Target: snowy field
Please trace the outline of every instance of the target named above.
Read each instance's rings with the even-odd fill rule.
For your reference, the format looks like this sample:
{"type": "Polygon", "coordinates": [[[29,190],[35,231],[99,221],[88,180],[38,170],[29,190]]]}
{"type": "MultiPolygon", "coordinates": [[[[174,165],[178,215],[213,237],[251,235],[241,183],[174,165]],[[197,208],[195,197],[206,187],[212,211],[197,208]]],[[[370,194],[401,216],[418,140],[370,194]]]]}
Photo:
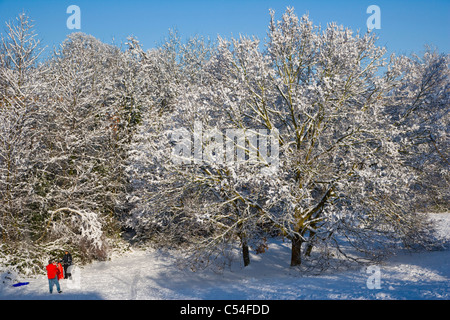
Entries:
{"type": "MultiPolygon", "coordinates": [[[[300,299],[367,300],[390,299],[397,300],[448,300],[450,296],[450,250],[415,253],[400,253],[379,266],[374,266],[375,273],[370,273],[367,267],[360,267],[356,269],[318,275],[303,275],[289,267],[290,245],[279,242],[271,244],[268,251],[263,255],[253,256],[250,267],[242,268],[238,262],[222,272],[204,271],[195,272],[178,269],[175,256],[161,251],[133,251],[105,262],[96,262],[78,269],[78,278],[69,283],[68,280],[61,280],[62,294],[48,294],[48,283],[45,276],[29,279],[19,279],[30,283],[23,287],[0,286],[0,300],[17,300],[22,299],[45,300],[51,299],[64,300],[120,300],[136,299],[141,300],[265,300],[296,300],[300,299]],[[378,283],[373,281],[374,277],[378,279],[378,283]]],[[[450,237],[450,214],[439,214],[434,216],[439,220],[441,236],[450,237]]]]}

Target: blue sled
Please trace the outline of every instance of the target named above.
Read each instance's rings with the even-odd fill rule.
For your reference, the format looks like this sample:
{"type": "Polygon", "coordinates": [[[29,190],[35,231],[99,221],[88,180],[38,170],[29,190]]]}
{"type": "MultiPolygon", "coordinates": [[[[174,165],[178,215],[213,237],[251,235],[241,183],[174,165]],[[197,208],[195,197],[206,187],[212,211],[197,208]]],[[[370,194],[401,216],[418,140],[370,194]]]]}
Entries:
{"type": "Polygon", "coordinates": [[[18,287],[22,286],[27,285],[30,283],[28,282],[22,282],[12,285],[14,287],[18,287]]]}

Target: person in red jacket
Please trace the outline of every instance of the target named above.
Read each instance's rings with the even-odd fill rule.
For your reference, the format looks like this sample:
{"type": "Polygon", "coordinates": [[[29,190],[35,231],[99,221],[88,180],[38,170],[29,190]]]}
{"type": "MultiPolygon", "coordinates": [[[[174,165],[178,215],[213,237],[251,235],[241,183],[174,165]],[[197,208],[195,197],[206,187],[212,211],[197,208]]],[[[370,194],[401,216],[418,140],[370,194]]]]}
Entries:
{"type": "Polygon", "coordinates": [[[53,260],[49,260],[48,263],[49,263],[46,267],[48,280],[49,284],[49,290],[51,294],[53,291],[53,287],[55,284],[58,292],[59,293],[63,292],[61,291],[59,283],[58,278],[59,271],[56,264],[53,260]]]}
{"type": "Polygon", "coordinates": [[[59,262],[56,264],[58,271],[57,275],[58,279],[59,280],[65,277],[64,276],[63,268],[60,262],[59,262]]]}

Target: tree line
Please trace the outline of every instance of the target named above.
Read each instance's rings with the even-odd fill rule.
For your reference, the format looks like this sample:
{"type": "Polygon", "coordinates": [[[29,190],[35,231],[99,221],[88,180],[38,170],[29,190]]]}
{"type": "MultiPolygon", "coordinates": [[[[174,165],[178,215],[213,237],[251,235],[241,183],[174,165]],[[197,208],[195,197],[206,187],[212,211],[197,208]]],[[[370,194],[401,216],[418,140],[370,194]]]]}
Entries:
{"type": "Polygon", "coordinates": [[[186,249],[191,265],[203,266],[239,251],[244,265],[250,264],[250,252],[265,253],[271,238],[283,238],[291,243],[291,265],[329,266],[334,261],[372,261],[381,259],[398,246],[430,248],[434,244],[433,226],[425,212],[448,210],[449,192],[449,56],[427,48],[421,56],[387,56],[386,49],[377,45],[377,36],[371,32],[360,34],[331,22],[325,27],[315,26],[307,15],[298,18],[291,7],[278,19],[270,12],[267,40],[244,36],[228,39],[219,37],[214,41],[198,36],[183,40],[175,30],[156,48],[145,51],[136,38],[129,37],[123,46],[106,44],[89,35],[73,32],[46,60],[40,57],[43,50],[30,18],[23,13],[7,25],[0,44],[0,203],[1,261],[29,273],[36,272],[47,256],[68,248],[84,261],[105,258],[124,234],[132,235],[132,241],[186,249]],[[263,132],[276,132],[276,168],[262,156],[262,141],[270,141],[263,132]],[[211,161],[177,161],[177,149],[184,140],[184,151],[200,152],[211,161]],[[219,158],[218,150],[229,145],[244,156],[242,162],[219,158]],[[222,131],[229,128],[247,133],[241,140],[227,137],[222,131]],[[196,136],[199,122],[202,128],[201,136],[196,136]]]}

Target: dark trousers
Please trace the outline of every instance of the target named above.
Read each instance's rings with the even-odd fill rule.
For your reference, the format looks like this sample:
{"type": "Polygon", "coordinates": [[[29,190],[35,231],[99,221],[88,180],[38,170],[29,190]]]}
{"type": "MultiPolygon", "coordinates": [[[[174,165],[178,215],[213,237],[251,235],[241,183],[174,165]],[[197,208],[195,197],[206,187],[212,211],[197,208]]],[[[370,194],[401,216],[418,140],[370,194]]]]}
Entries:
{"type": "Polygon", "coordinates": [[[71,275],[70,273],[67,273],[67,271],[70,265],[68,264],[64,264],[63,268],[64,270],[64,279],[68,279],[71,275]]]}

